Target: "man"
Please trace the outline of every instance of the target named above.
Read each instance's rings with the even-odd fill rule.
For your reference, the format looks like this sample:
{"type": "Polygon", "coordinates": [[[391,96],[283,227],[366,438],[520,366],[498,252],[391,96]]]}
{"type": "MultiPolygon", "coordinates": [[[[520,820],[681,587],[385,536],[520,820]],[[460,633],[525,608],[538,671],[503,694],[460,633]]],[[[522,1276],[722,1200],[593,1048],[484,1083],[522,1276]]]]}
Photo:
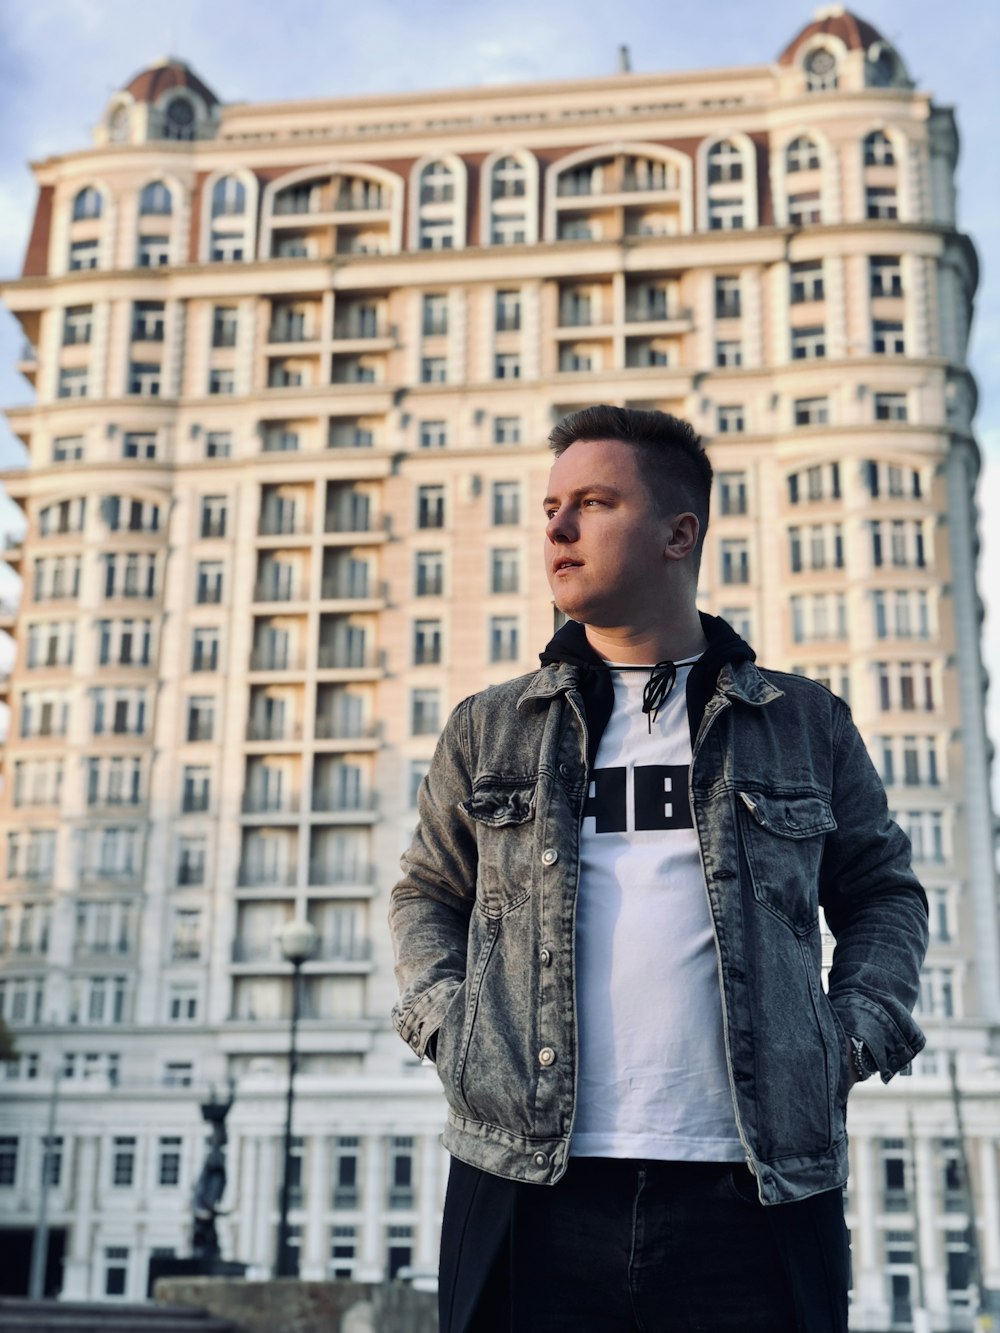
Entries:
{"type": "Polygon", "coordinates": [[[555,455],[546,502],[545,563],[556,606],[570,618],[545,650],[540,671],[466,699],[449,718],[420,797],[420,822],[390,904],[401,996],[393,1018],[414,1052],[434,1059],[449,1103],[444,1142],[453,1157],[443,1228],[440,1294],[442,1333],[615,1333],[635,1330],[844,1331],[847,1326],[848,1250],[841,1191],[847,1175],[846,1100],[853,1082],[877,1071],[888,1082],[924,1043],[911,1017],[927,935],[926,899],[910,868],[907,839],[889,818],[883,790],[845,705],[816,682],[755,667],[753,651],[723,622],[696,611],[697,570],[710,508],[711,466],[692,428],[665,414],[594,406],[563,419],[549,438],[555,455]],[[820,907],[837,942],[827,992],[821,987],[820,907]]]}

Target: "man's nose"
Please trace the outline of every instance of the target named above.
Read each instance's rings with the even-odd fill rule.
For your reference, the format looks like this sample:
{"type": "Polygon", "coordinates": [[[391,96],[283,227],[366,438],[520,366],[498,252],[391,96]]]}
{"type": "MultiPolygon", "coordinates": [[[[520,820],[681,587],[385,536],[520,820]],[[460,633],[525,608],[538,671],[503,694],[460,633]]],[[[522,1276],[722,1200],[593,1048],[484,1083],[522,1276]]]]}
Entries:
{"type": "Polygon", "coordinates": [[[567,542],[575,539],[575,529],[571,519],[571,514],[564,508],[560,508],[550,518],[546,526],[546,537],[551,542],[567,542]]]}

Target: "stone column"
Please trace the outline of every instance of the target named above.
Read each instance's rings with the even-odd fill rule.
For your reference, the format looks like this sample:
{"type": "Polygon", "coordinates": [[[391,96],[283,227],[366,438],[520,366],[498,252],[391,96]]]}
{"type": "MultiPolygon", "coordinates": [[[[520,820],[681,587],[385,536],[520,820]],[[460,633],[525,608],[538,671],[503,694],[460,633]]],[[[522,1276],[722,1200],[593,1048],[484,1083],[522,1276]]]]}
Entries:
{"type": "Polygon", "coordinates": [[[914,1156],[916,1171],[915,1191],[919,1221],[919,1234],[916,1238],[919,1249],[919,1258],[923,1273],[926,1308],[936,1313],[948,1313],[945,1275],[942,1270],[939,1246],[939,1231],[935,1224],[936,1211],[934,1182],[935,1170],[933,1147],[930,1139],[918,1136],[915,1141],[914,1156]]]}
{"type": "Polygon", "coordinates": [[[358,1260],[355,1272],[355,1281],[381,1281],[384,1273],[385,1259],[381,1225],[384,1200],[384,1177],[385,1139],[379,1135],[371,1135],[364,1140],[365,1151],[364,1181],[362,1202],[363,1214],[358,1260]]]}
{"type": "Polygon", "coordinates": [[[977,1142],[979,1165],[978,1177],[981,1191],[979,1204],[981,1212],[981,1260],[983,1271],[984,1285],[991,1289],[1000,1288],[1000,1186],[998,1182],[997,1159],[997,1141],[986,1136],[977,1142]]]}
{"type": "Polygon", "coordinates": [[[436,1137],[432,1135],[424,1135],[417,1139],[419,1158],[419,1205],[418,1226],[414,1254],[414,1265],[421,1269],[434,1269],[437,1265],[439,1239],[438,1230],[439,1219],[438,1196],[438,1169],[440,1153],[436,1137]]]}
{"type": "Polygon", "coordinates": [[[64,1261],[62,1298],[68,1300],[86,1300],[91,1298],[92,1279],[91,1272],[94,1256],[92,1252],[99,1143],[97,1137],[89,1135],[77,1138],[73,1220],[68,1241],[67,1253],[64,1261]]]}
{"type": "Polygon", "coordinates": [[[323,1133],[311,1137],[308,1164],[309,1168],[306,1201],[305,1233],[301,1253],[300,1277],[305,1280],[323,1280],[326,1276],[326,1261],[327,1255],[325,1217],[330,1205],[329,1192],[330,1185],[329,1138],[323,1133]]]}
{"type": "MultiPolygon", "coordinates": [[[[852,1237],[854,1260],[853,1270],[854,1288],[854,1308],[863,1316],[871,1317],[884,1313],[885,1301],[879,1255],[877,1230],[875,1220],[878,1209],[875,1144],[872,1138],[856,1136],[854,1140],[854,1168],[852,1193],[855,1197],[854,1210],[859,1220],[852,1237]]],[[[878,1326],[869,1322],[869,1327],[878,1326]]]]}

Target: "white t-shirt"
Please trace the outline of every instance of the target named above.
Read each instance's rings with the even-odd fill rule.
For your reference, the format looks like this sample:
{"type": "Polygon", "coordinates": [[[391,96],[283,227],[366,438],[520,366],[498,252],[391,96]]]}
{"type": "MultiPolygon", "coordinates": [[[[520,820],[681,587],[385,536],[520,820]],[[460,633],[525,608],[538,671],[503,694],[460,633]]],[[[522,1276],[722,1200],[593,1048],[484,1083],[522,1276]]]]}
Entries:
{"type": "Polygon", "coordinates": [[[688,794],[688,777],[692,754],[686,703],[688,664],[678,666],[676,684],[651,726],[641,700],[651,667],[611,667],[614,709],[599,745],[581,832],[581,865],[576,924],[577,1002],[580,1047],[577,1114],[571,1141],[571,1155],[694,1161],[742,1161],[745,1156],[738,1135],[724,1049],[722,1003],[713,931],[688,794]]]}

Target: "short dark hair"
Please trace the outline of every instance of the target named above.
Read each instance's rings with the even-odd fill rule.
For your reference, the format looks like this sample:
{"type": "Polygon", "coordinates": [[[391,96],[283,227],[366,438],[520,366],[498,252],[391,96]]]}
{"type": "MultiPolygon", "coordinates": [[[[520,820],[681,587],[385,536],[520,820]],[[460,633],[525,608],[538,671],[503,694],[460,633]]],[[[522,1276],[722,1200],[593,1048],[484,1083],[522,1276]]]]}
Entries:
{"type": "Polygon", "coordinates": [[[557,458],[576,441],[616,440],[634,446],[641,475],[651,499],[661,514],[693,512],[699,520],[699,538],[694,554],[697,571],[709,518],[713,470],[700,436],[688,422],[661,411],[624,408],[601,404],[581,409],[562,418],[549,434],[549,446],[557,458]]]}

